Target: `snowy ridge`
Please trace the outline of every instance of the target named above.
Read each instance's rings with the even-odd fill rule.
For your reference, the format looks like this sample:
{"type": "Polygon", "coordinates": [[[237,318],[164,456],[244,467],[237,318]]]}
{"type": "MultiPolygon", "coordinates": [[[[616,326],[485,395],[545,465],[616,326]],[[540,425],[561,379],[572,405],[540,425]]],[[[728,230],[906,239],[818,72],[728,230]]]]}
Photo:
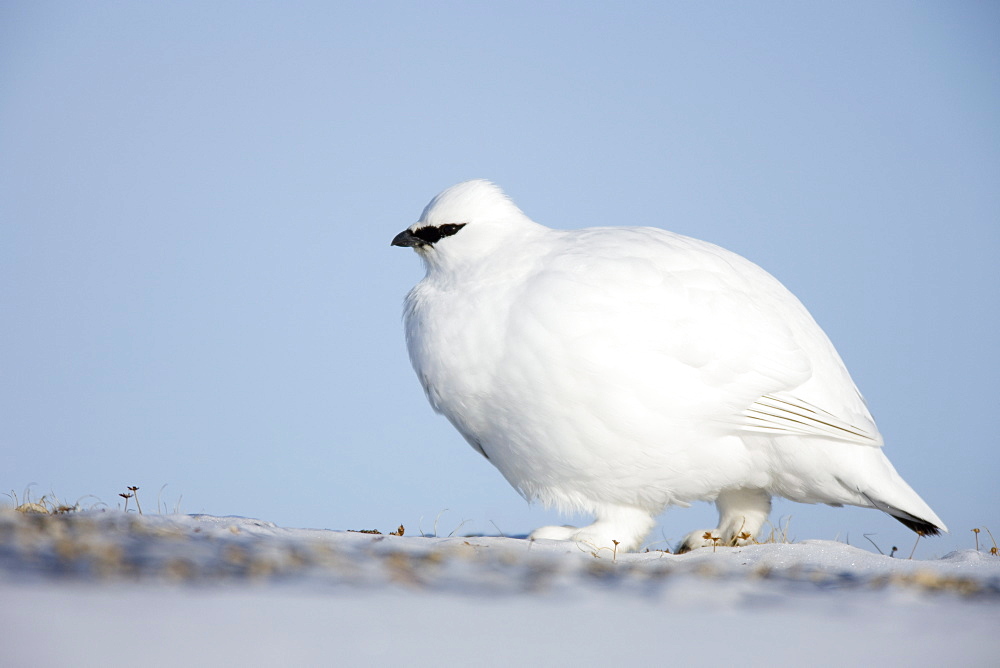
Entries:
{"type": "Polygon", "coordinates": [[[703,548],[681,556],[665,552],[619,553],[563,541],[536,541],[499,537],[421,537],[306,529],[285,529],[268,522],[248,518],[195,515],[144,516],[114,512],[90,512],[52,516],[0,513],[0,582],[28,578],[73,577],[85,580],[152,580],[168,582],[225,582],[244,579],[283,582],[301,580],[365,588],[400,585],[460,593],[512,593],[592,586],[642,589],[646,595],[669,576],[759,580],[840,588],[910,587],[981,598],[1000,598],[1000,557],[964,549],[936,560],[913,560],[887,557],[833,541],[754,545],[740,548],[703,548]]]}

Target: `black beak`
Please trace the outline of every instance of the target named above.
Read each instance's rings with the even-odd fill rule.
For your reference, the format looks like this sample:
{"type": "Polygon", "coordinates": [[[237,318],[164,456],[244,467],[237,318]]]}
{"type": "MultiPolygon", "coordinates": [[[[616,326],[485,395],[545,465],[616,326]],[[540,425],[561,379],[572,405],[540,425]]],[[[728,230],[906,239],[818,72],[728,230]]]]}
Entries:
{"type": "Polygon", "coordinates": [[[425,245],[424,241],[415,235],[408,229],[406,229],[395,236],[391,243],[392,246],[407,247],[413,247],[425,245]]]}

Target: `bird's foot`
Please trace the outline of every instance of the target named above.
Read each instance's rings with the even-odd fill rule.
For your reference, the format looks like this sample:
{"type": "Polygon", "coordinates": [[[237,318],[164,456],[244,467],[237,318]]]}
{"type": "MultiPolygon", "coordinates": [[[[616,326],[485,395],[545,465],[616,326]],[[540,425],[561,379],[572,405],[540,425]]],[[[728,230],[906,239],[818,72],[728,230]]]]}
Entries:
{"type": "Polygon", "coordinates": [[[529,539],[534,540],[542,539],[568,541],[576,542],[585,548],[599,552],[607,550],[612,554],[634,548],[635,540],[620,540],[613,534],[606,533],[600,530],[594,530],[594,525],[581,528],[570,526],[547,526],[538,528],[530,534],[529,539]]]}
{"type": "Polygon", "coordinates": [[[529,536],[529,540],[536,540],[540,539],[551,540],[573,540],[575,534],[579,532],[579,528],[569,525],[561,526],[546,526],[535,529],[529,536]]]}
{"type": "Polygon", "coordinates": [[[716,529],[710,530],[692,531],[681,541],[675,553],[680,554],[704,547],[737,547],[749,545],[754,542],[753,535],[745,531],[727,538],[716,529]]]}
{"type": "Polygon", "coordinates": [[[580,528],[569,526],[545,526],[533,531],[529,537],[532,540],[542,539],[575,541],[585,547],[598,552],[609,550],[613,554],[637,549],[654,524],[654,520],[648,512],[636,509],[620,507],[608,510],[593,524],[580,528]]]}

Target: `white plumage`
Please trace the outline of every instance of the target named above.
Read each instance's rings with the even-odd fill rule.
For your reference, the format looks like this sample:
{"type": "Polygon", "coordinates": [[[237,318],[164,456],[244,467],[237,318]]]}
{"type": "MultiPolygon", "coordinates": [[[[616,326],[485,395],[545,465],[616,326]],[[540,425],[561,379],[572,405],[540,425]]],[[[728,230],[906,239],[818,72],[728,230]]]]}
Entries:
{"type": "Polygon", "coordinates": [[[805,503],[847,504],[882,509],[919,533],[935,534],[946,526],[897,473],[882,452],[882,437],[834,347],[800,302],[772,276],[742,257],[711,244],[655,228],[615,227],[557,231],[532,222],[494,184],[476,179],[449,188],[430,201],[419,221],[393,239],[393,245],[415,248],[428,272],[406,297],[405,326],[410,359],[431,404],[527,499],[596,516],[588,527],[542,527],[531,537],[567,539],[623,549],[637,549],[665,506],[715,500],[721,517],[715,532],[695,531],[682,542],[683,550],[714,542],[741,544],[750,541],[767,518],[774,494],[805,503]]]}

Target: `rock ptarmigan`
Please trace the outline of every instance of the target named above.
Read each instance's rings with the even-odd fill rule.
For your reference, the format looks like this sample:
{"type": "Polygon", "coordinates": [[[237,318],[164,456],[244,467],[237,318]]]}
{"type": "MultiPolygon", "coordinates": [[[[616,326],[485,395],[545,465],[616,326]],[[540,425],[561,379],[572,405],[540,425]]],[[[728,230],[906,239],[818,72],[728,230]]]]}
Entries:
{"type": "Polygon", "coordinates": [[[751,542],[767,518],[774,495],[805,503],[846,504],[882,510],[920,534],[935,535],[946,526],[888,462],[877,427],[832,343],[800,302],[772,276],[745,258],[711,244],[655,228],[619,226],[557,231],[533,222],[493,183],[475,179],[444,190],[428,204],[419,220],[394,238],[391,244],[415,249],[427,272],[405,300],[405,330],[410,359],[430,402],[524,497],[559,509],[591,513],[596,521],[583,528],[556,526],[535,529],[531,538],[573,540],[599,547],[638,548],[664,507],[714,500],[721,516],[716,530],[691,532],[682,542],[680,550],[715,544],[741,545],[751,542]]]}

